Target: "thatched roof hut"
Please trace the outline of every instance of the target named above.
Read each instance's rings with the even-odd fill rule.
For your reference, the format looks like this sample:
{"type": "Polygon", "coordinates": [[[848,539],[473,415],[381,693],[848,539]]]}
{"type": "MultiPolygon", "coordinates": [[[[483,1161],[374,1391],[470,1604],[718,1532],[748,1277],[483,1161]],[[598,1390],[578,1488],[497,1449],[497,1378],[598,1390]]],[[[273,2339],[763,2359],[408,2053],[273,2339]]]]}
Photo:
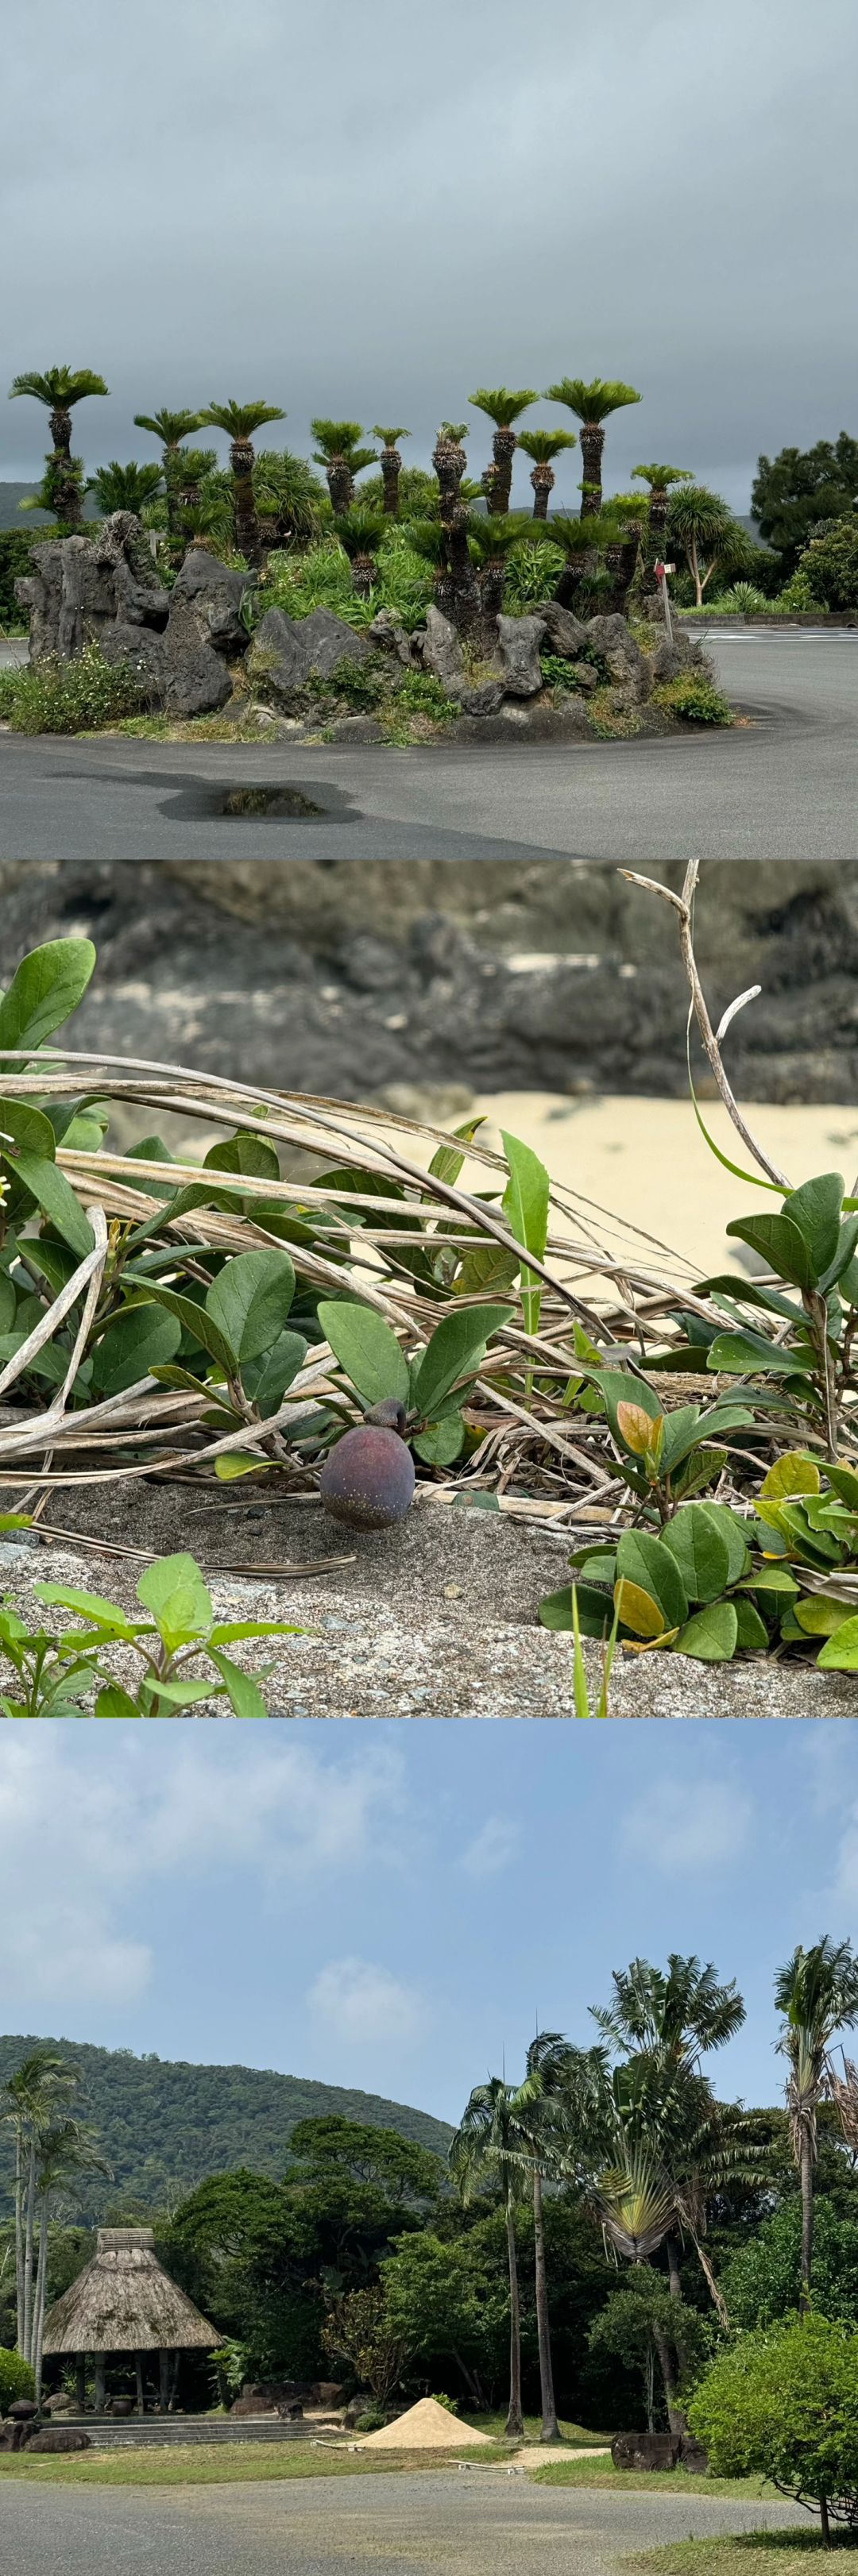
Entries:
{"type": "Polygon", "coordinates": [[[170,2279],[155,2256],[153,2231],[143,2228],[103,2228],[98,2231],[95,2256],[45,2317],[44,2355],[101,2356],[215,2347],[223,2340],[219,2331],[201,2315],[187,2295],[170,2279]]]}

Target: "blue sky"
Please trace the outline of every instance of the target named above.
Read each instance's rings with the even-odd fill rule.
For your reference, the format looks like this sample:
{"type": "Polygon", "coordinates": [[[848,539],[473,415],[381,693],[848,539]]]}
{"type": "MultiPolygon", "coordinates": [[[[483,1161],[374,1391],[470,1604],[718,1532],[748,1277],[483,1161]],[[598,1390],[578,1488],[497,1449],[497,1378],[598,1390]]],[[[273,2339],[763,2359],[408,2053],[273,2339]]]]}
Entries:
{"type": "Polygon", "coordinates": [[[0,1734],[0,1862],[6,2027],[207,2062],[245,2062],[382,2092],[455,2120],[471,2085],[503,2062],[513,2073],[537,2024],[588,2037],[587,2006],[607,1997],[611,1970],[639,1953],[661,1962],[670,1947],[698,1953],[738,1980],[749,2010],[745,2030],[720,2060],[724,2088],[750,2101],[777,2099],[781,2083],[771,1999],[772,1973],[797,1941],[855,1932],[858,1892],[858,1729],[833,1723],[496,1724],[200,1724],[8,1727],[0,1734]]]}

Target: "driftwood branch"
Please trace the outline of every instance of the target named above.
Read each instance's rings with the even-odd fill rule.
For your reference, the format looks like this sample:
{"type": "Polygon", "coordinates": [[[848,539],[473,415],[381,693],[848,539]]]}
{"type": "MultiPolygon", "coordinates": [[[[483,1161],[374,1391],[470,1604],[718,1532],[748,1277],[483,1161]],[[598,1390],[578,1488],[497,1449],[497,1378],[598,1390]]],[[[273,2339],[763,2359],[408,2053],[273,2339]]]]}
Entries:
{"type": "Polygon", "coordinates": [[[723,1103],[733,1124],[746,1147],[768,1179],[788,1193],[792,1185],[754,1136],[737,1103],[724,1067],[719,1040],[740,1007],[753,996],[750,992],[741,996],[723,1016],[718,1033],[713,1028],[702,987],[694,953],[692,927],[692,906],[699,875],[699,861],[693,858],[687,866],[681,897],[662,883],[626,869],[619,871],[628,881],[665,899],[679,916],[681,950],[691,995],[689,1026],[693,1013],[723,1103]]]}

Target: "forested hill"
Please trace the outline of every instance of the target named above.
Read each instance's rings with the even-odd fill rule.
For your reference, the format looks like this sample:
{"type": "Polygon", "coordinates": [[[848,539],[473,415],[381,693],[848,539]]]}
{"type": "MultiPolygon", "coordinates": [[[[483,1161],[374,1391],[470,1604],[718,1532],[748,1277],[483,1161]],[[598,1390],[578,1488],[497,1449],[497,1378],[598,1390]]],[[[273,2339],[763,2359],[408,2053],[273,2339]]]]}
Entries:
{"type": "MultiPolygon", "coordinates": [[[[374,2095],[274,2072],[233,2065],[226,2067],[175,2062],[71,2041],[0,2035],[0,2086],[25,2056],[40,2045],[58,2049],[80,2068],[84,2086],[83,2112],[111,2166],[114,2179],[84,2185],[87,2206],[76,2213],[92,2222],[107,2208],[132,2200],[154,2209],[177,2200],[211,2174],[242,2166],[275,2177],[284,2172],[292,2128],[302,2119],[333,2114],[397,2130],[405,2138],[444,2156],[452,2129],[430,2115],[374,2095]]],[[[11,2137],[0,2128],[0,2198],[7,2209],[11,2204],[11,2137]]]]}

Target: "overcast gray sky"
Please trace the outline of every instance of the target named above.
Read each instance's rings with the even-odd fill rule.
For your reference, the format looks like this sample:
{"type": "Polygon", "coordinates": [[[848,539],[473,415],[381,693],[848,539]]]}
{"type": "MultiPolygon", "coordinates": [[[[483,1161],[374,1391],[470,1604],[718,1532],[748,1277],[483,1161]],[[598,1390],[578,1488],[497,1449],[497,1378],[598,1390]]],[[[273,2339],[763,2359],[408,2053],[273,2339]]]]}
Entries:
{"type": "MultiPolygon", "coordinates": [[[[544,0],[534,9],[517,0],[378,0],[370,11],[349,0],[146,0],[32,0],[13,16],[7,0],[3,158],[5,267],[3,298],[6,375],[63,361],[101,370],[112,396],[79,411],[77,444],[89,464],[155,452],[132,426],[134,411],[260,396],[284,405],[286,442],[306,452],[312,412],[409,423],[413,461],[426,461],[440,417],[461,418],[478,383],[545,384],[566,373],[624,377],[645,399],[609,427],[606,482],[621,488],[639,458],[686,464],[746,510],[757,452],[858,428],[854,121],[858,43],[856,0],[636,0],[544,0]]],[[[34,476],[45,444],[43,415],[24,400],[1,408],[0,477],[34,476]]],[[[473,413],[472,470],[485,462],[488,425],[473,413]]],[[[578,454],[566,465],[557,495],[575,501],[578,454]]],[[[544,403],[531,421],[564,419],[544,403]]]]}

